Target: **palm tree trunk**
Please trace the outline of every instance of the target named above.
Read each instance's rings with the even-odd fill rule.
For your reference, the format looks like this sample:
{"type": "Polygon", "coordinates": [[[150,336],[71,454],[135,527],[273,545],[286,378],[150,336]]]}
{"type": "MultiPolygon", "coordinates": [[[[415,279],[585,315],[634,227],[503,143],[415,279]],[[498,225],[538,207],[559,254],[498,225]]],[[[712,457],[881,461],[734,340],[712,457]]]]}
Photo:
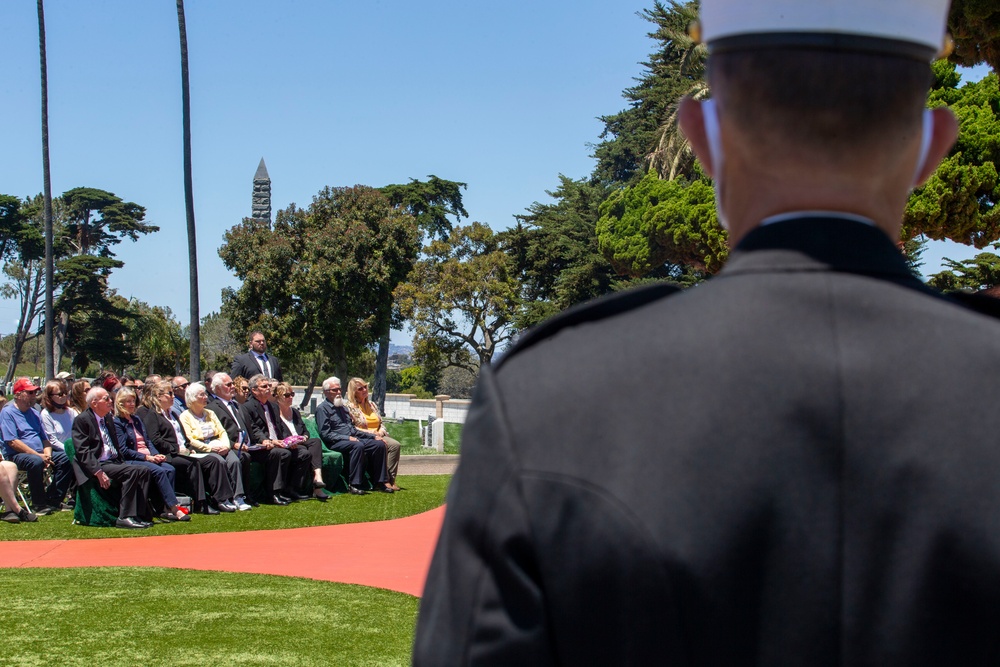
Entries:
{"type": "Polygon", "coordinates": [[[53,295],[54,266],[53,251],[53,220],[49,152],[47,81],[47,62],[43,0],[37,0],[37,7],[39,34],[41,88],[41,109],[44,212],[45,260],[45,296],[44,319],[45,361],[45,380],[53,378],[56,372],[54,365],[55,352],[54,348],[53,295]]]}
{"type": "Polygon", "coordinates": [[[182,100],[183,147],[183,157],[185,200],[188,240],[190,291],[190,379],[193,383],[201,378],[200,364],[200,321],[197,264],[196,231],[193,196],[191,144],[189,79],[186,29],[183,0],[176,0],[181,54],[182,100]]]}
{"type": "Polygon", "coordinates": [[[387,376],[387,366],[389,353],[390,337],[390,326],[392,325],[387,324],[385,333],[380,337],[377,351],[374,380],[372,390],[372,400],[378,407],[381,414],[385,415],[384,405],[386,392],[387,376]]]}

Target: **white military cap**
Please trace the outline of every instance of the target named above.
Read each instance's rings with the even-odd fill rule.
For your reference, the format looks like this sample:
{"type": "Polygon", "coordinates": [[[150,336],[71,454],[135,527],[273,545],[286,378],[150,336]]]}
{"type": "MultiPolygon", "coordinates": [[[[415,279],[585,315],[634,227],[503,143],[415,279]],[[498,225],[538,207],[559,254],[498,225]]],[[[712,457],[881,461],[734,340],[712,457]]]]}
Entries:
{"type": "Polygon", "coordinates": [[[929,62],[942,50],[947,39],[946,28],[949,0],[702,0],[700,27],[702,41],[707,43],[710,53],[777,47],[793,47],[880,53],[912,57],[929,62]]]}

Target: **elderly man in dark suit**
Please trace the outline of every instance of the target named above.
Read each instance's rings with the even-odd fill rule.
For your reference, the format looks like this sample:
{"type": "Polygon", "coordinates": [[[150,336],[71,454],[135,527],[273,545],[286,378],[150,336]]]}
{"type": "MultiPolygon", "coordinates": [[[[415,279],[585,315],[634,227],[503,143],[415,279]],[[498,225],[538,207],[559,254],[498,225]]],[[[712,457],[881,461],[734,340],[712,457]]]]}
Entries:
{"type": "Polygon", "coordinates": [[[1000,665],[1000,483],[1000,409],[1000,323],[925,288],[896,248],[910,189],[926,180],[955,141],[957,123],[946,107],[925,111],[933,58],[943,42],[948,0],[755,0],[701,0],[701,33],[708,45],[711,101],[683,100],[679,109],[680,124],[716,189],[719,220],[728,226],[733,253],[720,275],[686,292],[656,285],[575,309],[525,335],[495,368],[483,369],[463,435],[462,460],[449,492],[447,515],[421,603],[414,653],[415,665],[675,665],[1000,665]]]}
{"type": "Polygon", "coordinates": [[[119,438],[111,413],[113,405],[110,395],[103,388],[94,387],[86,395],[88,408],[74,419],[72,433],[75,455],[73,467],[77,482],[81,486],[92,478],[103,489],[109,489],[113,481],[121,487],[119,515],[115,525],[120,528],[135,529],[149,528],[152,524],[143,518],[151,515],[147,504],[151,482],[150,470],[142,466],[128,464],[125,451],[118,446],[119,438]]]}
{"type": "MultiPolygon", "coordinates": [[[[261,373],[249,378],[251,396],[240,408],[240,414],[249,436],[250,446],[245,450],[253,460],[264,465],[268,493],[272,504],[286,505],[293,500],[306,500],[313,497],[299,492],[300,486],[309,475],[310,461],[308,452],[297,447],[285,448],[277,434],[278,412],[270,402],[270,383],[261,373]]],[[[217,413],[227,429],[225,417],[230,416],[228,408],[224,414],[217,413]]]]}
{"type": "Polygon", "coordinates": [[[327,447],[342,454],[347,471],[349,484],[349,493],[362,496],[367,493],[362,487],[366,469],[376,490],[391,494],[394,490],[387,485],[388,477],[386,467],[387,450],[384,440],[374,434],[359,430],[355,426],[342,397],[342,387],[339,378],[331,377],[323,381],[323,392],[326,400],[317,407],[316,414],[317,427],[321,438],[327,447]]]}
{"type": "Polygon", "coordinates": [[[241,377],[248,379],[258,374],[263,374],[266,378],[283,381],[282,369],[279,360],[267,351],[266,337],[261,331],[255,330],[249,335],[249,349],[247,353],[237,356],[234,360],[230,374],[232,378],[241,377]]]}
{"type": "MultiPolygon", "coordinates": [[[[234,399],[234,382],[228,374],[214,373],[211,380],[210,397],[206,406],[215,413],[226,430],[234,451],[236,451],[241,460],[243,480],[250,480],[250,464],[255,458],[248,449],[252,444],[249,430],[239,405],[234,399]]],[[[259,504],[248,492],[248,496],[237,496],[233,501],[238,507],[255,506],[259,504]]],[[[268,455],[265,450],[256,455],[256,460],[267,467],[268,455]]],[[[276,475],[280,473],[271,469],[276,475]]]]}

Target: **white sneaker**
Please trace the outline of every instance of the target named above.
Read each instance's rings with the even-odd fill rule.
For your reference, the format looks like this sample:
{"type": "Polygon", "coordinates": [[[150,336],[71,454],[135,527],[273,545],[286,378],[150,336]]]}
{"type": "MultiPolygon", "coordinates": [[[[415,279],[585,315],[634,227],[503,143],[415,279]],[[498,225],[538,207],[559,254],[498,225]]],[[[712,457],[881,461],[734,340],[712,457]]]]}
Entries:
{"type": "Polygon", "coordinates": [[[252,506],[248,504],[243,496],[237,496],[233,502],[235,504],[239,511],[248,511],[252,509],[252,506]]]}

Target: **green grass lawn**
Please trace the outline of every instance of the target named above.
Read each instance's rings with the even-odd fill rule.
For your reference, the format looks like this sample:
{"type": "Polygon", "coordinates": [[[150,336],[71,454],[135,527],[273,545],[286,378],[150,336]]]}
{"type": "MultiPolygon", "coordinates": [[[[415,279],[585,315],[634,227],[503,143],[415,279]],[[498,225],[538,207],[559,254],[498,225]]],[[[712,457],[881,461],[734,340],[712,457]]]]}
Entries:
{"type": "MultiPolygon", "coordinates": [[[[401,454],[405,455],[420,454],[437,454],[436,450],[422,447],[419,435],[419,426],[417,421],[411,421],[407,420],[399,423],[385,421],[385,428],[390,436],[401,443],[401,454]]],[[[463,424],[446,423],[444,431],[444,454],[460,454],[460,439],[463,424]]]]}
{"type": "MultiPolygon", "coordinates": [[[[114,537],[129,538],[141,536],[278,529],[377,521],[414,515],[434,508],[443,504],[451,475],[399,476],[397,482],[404,490],[394,494],[372,493],[364,496],[338,495],[324,503],[313,500],[295,503],[285,507],[262,505],[250,511],[214,516],[194,515],[189,523],[158,523],[148,530],[125,530],[110,528],[97,528],[73,525],[73,512],[62,512],[42,517],[34,524],[9,524],[0,522],[0,541],[23,540],[101,538],[114,537]]],[[[4,664],[2,649],[0,649],[0,664],[4,664]]]]}
{"type": "Polygon", "coordinates": [[[149,568],[90,568],[86,569],[0,569],[0,598],[5,609],[0,664],[22,666],[165,666],[222,667],[252,665],[308,667],[409,665],[418,600],[413,596],[374,588],[267,575],[217,573],[149,568]]]}

